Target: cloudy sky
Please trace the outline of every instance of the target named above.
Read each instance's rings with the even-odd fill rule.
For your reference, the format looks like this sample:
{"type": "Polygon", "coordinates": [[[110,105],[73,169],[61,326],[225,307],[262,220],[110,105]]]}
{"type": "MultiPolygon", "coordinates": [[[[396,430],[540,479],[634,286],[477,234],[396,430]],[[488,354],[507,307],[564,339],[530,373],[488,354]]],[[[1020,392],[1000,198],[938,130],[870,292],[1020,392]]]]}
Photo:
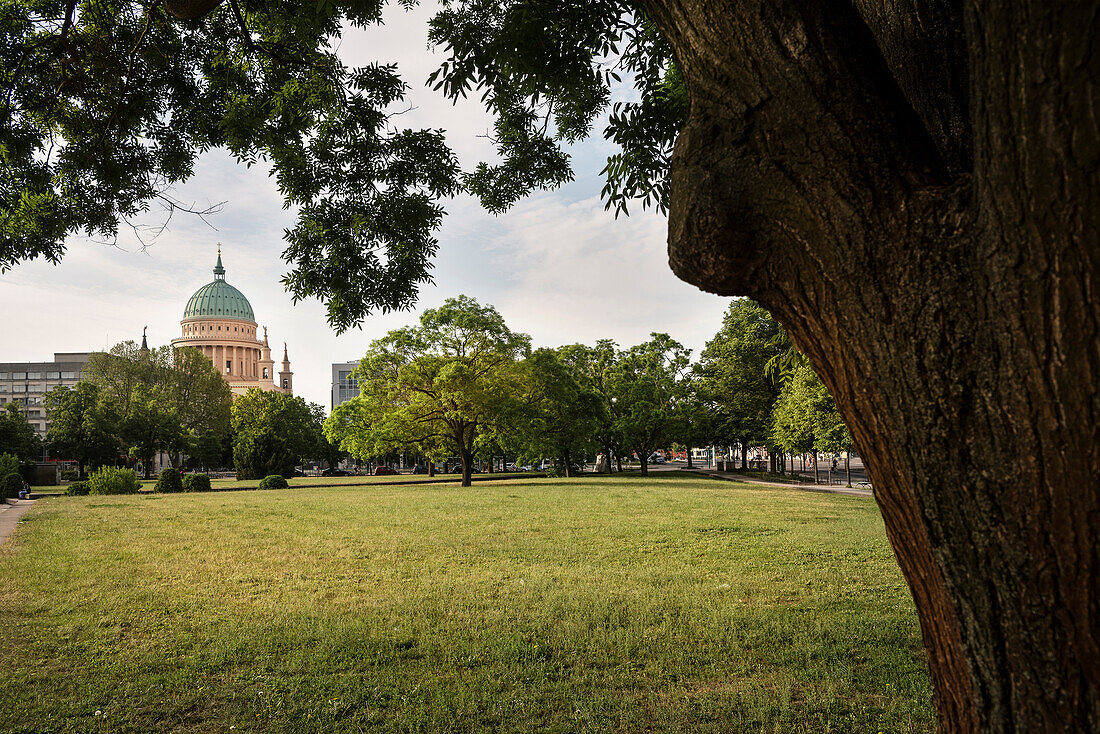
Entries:
{"type": "MultiPolygon", "coordinates": [[[[704,293],[674,277],[667,266],[664,217],[640,211],[618,221],[602,207],[599,172],[612,148],[598,137],[573,149],[576,182],[556,191],[537,194],[496,218],[465,197],[449,202],[435,266],[435,283],[422,289],[418,311],[369,317],[360,329],[337,336],[327,325],[323,306],[317,301],[292,302],[278,282],[288,268],[281,258],[284,230],[294,222],[263,167],[244,168],[219,151],[203,156],[192,179],[174,192],[180,200],[202,206],[225,201],[222,211],[205,223],[193,216],[177,213],[166,231],[143,252],[135,241],[123,240],[117,248],[74,238],[60,266],[38,261],[22,264],[0,277],[0,361],[50,361],[54,352],[98,350],[126,339],[139,339],[146,325],[151,345],[165,344],[180,333],[179,319],[190,294],[211,279],[217,244],[221,242],[227,281],[246,294],[261,326],[268,326],[273,351],[288,343],[296,394],[329,407],[331,363],[361,358],[370,341],[417,318],[419,311],[462,293],[496,306],[512,329],[530,334],[536,347],[611,338],[625,346],[645,340],[651,331],[664,331],[697,351],[717,331],[728,300],[704,293]]],[[[346,34],[339,51],[349,64],[396,62],[412,89],[413,110],[400,118],[403,127],[446,127],[451,145],[466,168],[493,156],[484,136],[491,123],[474,102],[454,107],[421,85],[440,60],[427,49],[424,9],[409,14],[391,8],[385,28],[346,34]]]]}

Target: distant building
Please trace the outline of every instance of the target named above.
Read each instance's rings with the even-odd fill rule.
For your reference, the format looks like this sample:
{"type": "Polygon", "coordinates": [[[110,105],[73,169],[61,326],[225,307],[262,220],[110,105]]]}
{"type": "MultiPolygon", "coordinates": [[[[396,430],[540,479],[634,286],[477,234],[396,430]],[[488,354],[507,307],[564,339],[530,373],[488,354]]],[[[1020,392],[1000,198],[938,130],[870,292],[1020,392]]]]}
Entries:
{"type": "Polygon", "coordinates": [[[173,348],[193,347],[206,355],[228,383],[233,395],[243,395],[250,387],[293,394],[293,376],[285,343],[280,372],[276,374],[265,327],[262,341],[257,338],[257,325],[251,305],[241,292],[227,283],[219,246],[213,281],[199,288],[188,301],[181,322],[182,335],[171,342],[173,348]]]}
{"type": "Polygon", "coordinates": [[[43,396],[50,390],[59,385],[72,386],[81,378],[83,366],[91,353],[55,353],[53,362],[0,362],[0,406],[12,402],[22,405],[30,423],[40,437],[44,438],[49,425],[42,403],[43,396]]]}
{"type": "Polygon", "coordinates": [[[357,382],[351,375],[352,371],[360,365],[358,361],[342,363],[332,363],[332,390],[331,408],[333,409],[338,405],[359,395],[359,388],[357,382]]]}

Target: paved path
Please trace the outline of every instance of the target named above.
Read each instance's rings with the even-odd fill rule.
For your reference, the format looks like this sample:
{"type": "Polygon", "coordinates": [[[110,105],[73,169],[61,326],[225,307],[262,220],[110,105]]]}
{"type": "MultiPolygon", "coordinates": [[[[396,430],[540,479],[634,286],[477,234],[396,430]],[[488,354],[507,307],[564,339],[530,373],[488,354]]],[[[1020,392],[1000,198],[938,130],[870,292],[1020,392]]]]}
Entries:
{"type": "Polygon", "coordinates": [[[0,502],[0,544],[4,543],[13,531],[22,515],[35,504],[35,500],[9,500],[5,503],[0,502]]]}
{"type": "Polygon", "coordinates": [[[859,489],[833,485],[816,485],[812,484],[776,482],[758,479],[731,472],[724,472],[703,468],[681,468],[682,471],[695,473],[717,479],[793,489],[808,491],[842,494],[865,497],[873,497],[872,491],[865,489],[859,489]]]}

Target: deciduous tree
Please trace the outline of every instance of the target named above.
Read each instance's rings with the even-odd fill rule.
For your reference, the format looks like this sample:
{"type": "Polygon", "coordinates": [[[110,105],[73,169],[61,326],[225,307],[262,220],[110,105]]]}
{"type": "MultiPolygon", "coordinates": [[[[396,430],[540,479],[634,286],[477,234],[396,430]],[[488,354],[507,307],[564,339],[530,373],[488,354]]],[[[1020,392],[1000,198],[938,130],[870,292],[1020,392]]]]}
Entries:
{"type": "Polygon", "coordinates": [[[23,462],[33,462],[40,458],[41,442],[33,427],[29,422],[24,409],[14,402],[9,402],[0,413],[0,453],[6,453],[16,456],[23,462]]]}
{"type": "Polygon", "coordinates": [[[624,353],[611,370],[608,379],[615,406],[615,426],[623,437],[624,446],[638,454],[643,477],[648,474],[648,458],[655,449],[667,447],[676,437],[681,416],[678,406],[681,390],[681,381],[689,362],[690,351],[666,334],[653,333],[649,341],[631,348],[624,353]]]}
{"type": "Polygon", "coordinates": [[[398,447],[413,447],[430,455],[441,443],[462,458],[462,486],[470,486],[476,437],[501,416],[510,397],[502,387],[502,378],[529,349],[529,337],[511,331],[493,306],[483,306],[469,296],[448,299],[441,307],[423,312],[418,326],[396,329],[373,343],[354,373],[360,387],[360,395],[336,407],[324,426],[327,437],[355,456],[373,456],[398,447]]]}
{"type": "Polygon", "coordinates": [[[267,391],[253,388],[234,400],[232,406],[232,427],[235,435],[233,454],[238,479],[255,479],[277,474],[287,478],[291,477],[298,463],[312,454],[317,448],[316,425],[310,405],[302,398],[275,391],[267,391]]]}
{"type": "Polygon", "coordinates": [[[44,398],[44,406],[50,421],[47,437],[52,452],[61,458],[77,460],[80,478],[86,476],[85,470],[88,465],[95,466],[106,463],[117,457],[119,414],[101,399],[100,388],[93,382],[82,380],[71,387],[59,386],[49,391],[44,398]]]}

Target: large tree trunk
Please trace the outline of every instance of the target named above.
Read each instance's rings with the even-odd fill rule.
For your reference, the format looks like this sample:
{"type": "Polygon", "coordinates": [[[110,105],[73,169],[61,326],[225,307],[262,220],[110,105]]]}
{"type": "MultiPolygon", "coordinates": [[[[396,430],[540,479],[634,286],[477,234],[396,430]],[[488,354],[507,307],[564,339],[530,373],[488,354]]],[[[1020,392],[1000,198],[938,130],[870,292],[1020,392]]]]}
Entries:
{"type": "Polygon", "coordinates": [[[644,5],[673,46],[690,97],[690,112],[672,159],[669,234],[670,263],[679,276],[715,293],[752,295],[777,316],[833,392],[867,466],[895,553],[914,595],[929,659],[941,728],[948,732],[1100,732],[1100,318],[1100,126],[1096,124],[1100,54],[1094,51],[1099,2],[864,0],[840,3],[645,0],[644,5]]]}
{"type": "Polygon", "coordinates": [[[644,477],[648,476],[648,453],[640,451],[639,454],[641,474],[644,477]]]}
{"type": "Polygon", "coordinates": [[[689,469],[693,468],[692,459],[692,450],[689,446],[686,451],[687,463],[687,468],[689,469]]]}

